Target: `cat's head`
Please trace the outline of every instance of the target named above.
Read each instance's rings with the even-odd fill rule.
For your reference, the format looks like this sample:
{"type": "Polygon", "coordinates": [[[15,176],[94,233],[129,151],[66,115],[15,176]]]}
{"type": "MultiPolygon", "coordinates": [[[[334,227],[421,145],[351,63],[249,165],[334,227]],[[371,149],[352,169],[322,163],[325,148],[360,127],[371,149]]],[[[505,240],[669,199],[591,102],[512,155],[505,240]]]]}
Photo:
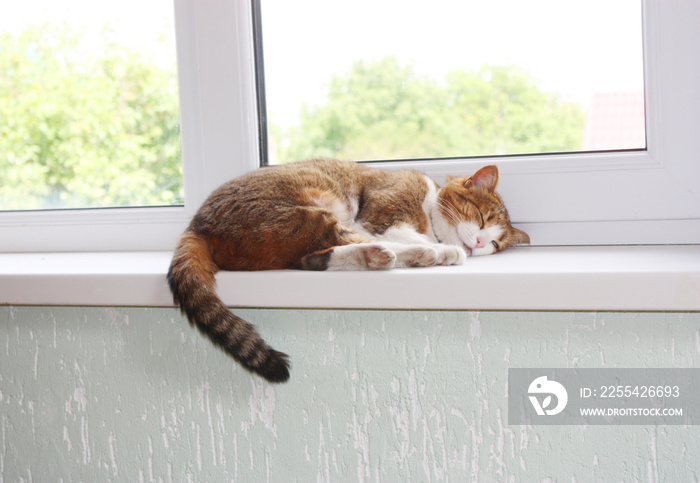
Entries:
{"type": "Polygon", "coordinates": [[[438,206],[441,217],[440,224],[436,223],[436,231],[440,231],[439,236],[444,243],[461,246],[469,253],[474,256],[491,254],[517,244],[530,244],[530,239],[526,233],[511,226],[508,213],[501,198],[495,191],[498,180],[498,168],[492,165],[482,168],[470,177],[455,178],[448,177],[446,183],[438,192],[438,206]]]}

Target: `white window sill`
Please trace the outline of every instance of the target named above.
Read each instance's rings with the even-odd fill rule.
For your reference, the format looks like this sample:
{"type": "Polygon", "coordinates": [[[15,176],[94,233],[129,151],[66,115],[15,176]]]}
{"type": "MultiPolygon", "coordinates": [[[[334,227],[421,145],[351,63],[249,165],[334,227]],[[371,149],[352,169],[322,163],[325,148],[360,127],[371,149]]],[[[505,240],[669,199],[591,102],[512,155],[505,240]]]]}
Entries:
{"type": "MultiPolygon", "coordinates": [[[[218,277],[218,292],[229,306],[295,308],[525,310],[573,310],[700,311],[700,245],[687,246],[565,247],[534,247],[511,249],[493,256],[469,258],[463,266],[396,270],[385,272],[313,272],[291,271],[252,272],[219,272],[218,277]]],[[[116,253],[50,253],[0,254],[0,304],[25,305],[129,306],[172,306],[172,300],[164,278],[172,255],[168,252],[120,252],[116,253]]]]}

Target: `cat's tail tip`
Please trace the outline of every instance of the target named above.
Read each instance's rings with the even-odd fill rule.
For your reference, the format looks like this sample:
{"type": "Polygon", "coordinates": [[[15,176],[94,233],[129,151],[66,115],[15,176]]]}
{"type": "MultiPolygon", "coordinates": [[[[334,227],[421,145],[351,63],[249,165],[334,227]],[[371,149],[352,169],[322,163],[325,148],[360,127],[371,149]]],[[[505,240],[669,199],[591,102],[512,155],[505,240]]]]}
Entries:
{"type": "Polygon", "coordinates": [[[289,357],[287,354],[271,349],[263,366],[255,371],[259,375],[271,383],[283,383],[287,382],[290,376],[290,368],[289,357]]]}

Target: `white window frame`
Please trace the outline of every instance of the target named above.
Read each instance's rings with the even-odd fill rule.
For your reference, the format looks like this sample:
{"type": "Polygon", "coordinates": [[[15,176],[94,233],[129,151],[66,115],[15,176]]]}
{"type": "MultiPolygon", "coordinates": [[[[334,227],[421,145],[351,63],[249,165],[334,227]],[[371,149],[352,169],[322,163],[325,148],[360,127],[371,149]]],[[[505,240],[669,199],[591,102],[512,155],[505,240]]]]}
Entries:
{"type": "MultiPolygon", "coordinates": [[[[448,175],[468,174],[485,164],[497,163],[502,171],[500,188],[515,224],[529,232],[534,245],[671,244],[700,244],[700,31],[700,3],[695,0],[644,0],[643,5],[647,151],[524,156],[376,163],[389,169],[414,169],[426,172],[440,183],[448,175]]],[[[107,209],[0,213],[0,252],[63,251],[133,251],[170,250],[196,210],[212,190],[227,180],[260,166],[251,4],[242,0],[175,0],[183,158],[185,183],[185,205],[181,207],[107,209]]]]}

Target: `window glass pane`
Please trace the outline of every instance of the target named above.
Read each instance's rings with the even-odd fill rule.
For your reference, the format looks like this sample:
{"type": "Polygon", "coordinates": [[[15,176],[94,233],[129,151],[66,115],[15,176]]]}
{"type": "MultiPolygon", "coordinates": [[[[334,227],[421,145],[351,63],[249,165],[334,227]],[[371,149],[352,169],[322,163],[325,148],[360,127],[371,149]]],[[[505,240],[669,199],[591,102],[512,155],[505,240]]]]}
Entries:
{"type": "Polygon", "coordinates": [[[14,210],[54,208],[170,205],[183,203],[173,10],[172,0],[161,0],[108,2],[89,0],[25,0],[4,4],[0,9],[0,210],[14,210]]]}
{"type": "Polygon", "coordinates": [[[350,2],[319,0],[263,0],[261,13],[268,116],[269,160],[272,164],[320,155],[358,160],[399,159],[632,149],[645,149],[641,0],[492,0],[437,0],[433,2],[406,0],[357,0],[350,2]]]}

